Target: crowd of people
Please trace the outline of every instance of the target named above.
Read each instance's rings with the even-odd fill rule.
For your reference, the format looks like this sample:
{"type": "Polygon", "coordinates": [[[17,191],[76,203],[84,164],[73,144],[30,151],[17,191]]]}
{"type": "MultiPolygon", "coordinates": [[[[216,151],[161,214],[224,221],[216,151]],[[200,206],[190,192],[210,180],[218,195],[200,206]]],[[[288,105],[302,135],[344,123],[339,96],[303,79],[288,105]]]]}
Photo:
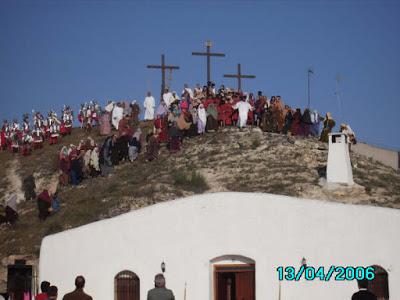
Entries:
{"type": "MultiPolygon", "coordinates": [[[[92,297],[84,292],[85,284],[85,279],[81,274],[75,278],[75,290],[66,294],[61,298],[58,294],[58,290],[57,286],[51,284],[47,281],[41,281],[40,288],[41,292],[34,296],[34,300],[55,300],[59,299],[66,300],[92,300],[92,297]]],[[[166,288],[166,281],[164,275],[160,273],[155,276],[154,281],[154,288],[149,290],[147,296],[147,300],[174,300],[175,296],[171,290],[166,288]]],[[[22,284],[21,287],[17,284],[13,284],[15,285],[10,292],[8,300],[18,300],[31,299],[30,291],[26,291],[22,284]]],[[[122,292],[125,296],[134,291],[123,290],[122,292]]],[[[0,295],[0,300],[5,298],[0,295]]]]}
{"type": "Polygon", "coordinates": [[[46,118],[39,112],[32,111],[32,124],[30,121],[29,114],[25,113],[23,116],[22,124],[15,118],[11,124],[6,120],[4,120],[0,133],[0,147],[3,151],[7,150],[14,153],[20,153],[25,156],[30,155],[32,151],[43,147],[43,144],[46,140],[51,145],[58,143],[61,137],[66,135],[71,134],[73,123],[73,110],[68,106],[64,106],[61,112],[61,117],[59,117],[55,111],[50,110],[46,118]]]}
{"type": "MultiPolygon", "coordinates": [[[[74,291],[67,293],[61,298],[59,298],[57,286],[51,284],[47,281],[43,281],[40,286],[41,290],[34,298],[36,300],[55,300],[59,299],[66,300],[92,300],[93,298],[84,291],[85,285],[85,279],[81,274],[75,278],[75,287],[74,291]]],[[[166,281],[163,274],[159,273],[154,277],[154,288],[149,290],[147,294],[147,300],[176,300],[172,290],[166,288],[166,281]]],[[[368,290],[369,282],[367,279],[357,280],[359,290],[352,295],[351,300],[377,300],[377,297],[372,292],[368,290]]],[[[31,299],[30,295],[30,291],[25,291],[25,289],[16,287],[12,292],[11,290],[8,300],[20,300],[31,299]]],[[[119,292],[126,296],[134,292],[125,289],[119,292]]],[[[0,295],[0,300],[6,300],[1,294],[0,295]]]]}
{"type": "MultiPolygon", "coordinates": [[[[77,186],[85,179],[100,176],[107,176],[112,173],[115,166],[125,162],[134,162],[143,151],[144,160],[151,161],[156,160],[161,146],[165,144],[170,153],[179,152],[185,139],[217,130],[221,128],[236,126],[242,129],[247,126],[257,126],[267,132],[303,137],[313,137],[328,143],[328,136],[336,124],[329,112],[323,117],[315,110],[297,108],[293,110],[289,105],[285,104],[280,96],[267,97],[260,90],[255,97],[252,93],[244,93],[222,86],[217,90],[214,83],[210,82],[201,88],[198,84],[193,90],[185,84],[180,96],[166,89],[158,106],[149,91],[143,102],[145,126],[154,128],[143,133],[144,125],[139,123],[140,107],[136,100],[130,102],[124,101],[116,102],[110,101],[102,108],[96,100],[82,104],[77,117],[83,130],[90,132],[93,126],[98,126],[100,135],[105,137],[104,141],[99,143],[90,137],[80,141],[78,145],[73,144],[62,146],[59,155],[59,183],[64,186],[68,185],[77,186]]],[[[50,111],[46,119],[39,112],[33,113],[33,128],[31,129],[28,114],[24,115],[22,127],[16,119],[11,125],[5,120],[1,132],[1,149],[29,155],[33,149],[40,148],[47,139],[50,145],[57,143],[62,135],[71,134],[73,119],[73,110],[68,106],[64,106],[60,120],[54,111],[50,111]]],[[[59,209],[59,200],[56,193],[51,194],[46,189],[36,197],[34,180],[31,175],[23,184],[26,199],[37,199],[40,220],[44,220],[59,209]]],[[[0,223],[14,224],[18,218],[15,201],[11,200],[9,205],[4,206],[5,215],[0,215],[0,223]]],[[[348,124],[340,124],[340,130],[348,136],[350,143],[356,143],[355,135],[348,124]]]]}

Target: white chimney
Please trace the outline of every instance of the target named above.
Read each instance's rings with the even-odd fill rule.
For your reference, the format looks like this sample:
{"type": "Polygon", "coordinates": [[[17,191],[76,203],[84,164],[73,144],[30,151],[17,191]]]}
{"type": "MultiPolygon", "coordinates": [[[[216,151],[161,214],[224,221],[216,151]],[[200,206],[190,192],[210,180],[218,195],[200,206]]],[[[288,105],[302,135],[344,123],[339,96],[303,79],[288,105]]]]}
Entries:
{"type": "Polygon", "coordinates": [[[354,184],[349,152],[349,145],[348,136],[343,133],[329,133],[329,147],[327,169],[327,183],[342,183],[350,185],[354,184]]]}

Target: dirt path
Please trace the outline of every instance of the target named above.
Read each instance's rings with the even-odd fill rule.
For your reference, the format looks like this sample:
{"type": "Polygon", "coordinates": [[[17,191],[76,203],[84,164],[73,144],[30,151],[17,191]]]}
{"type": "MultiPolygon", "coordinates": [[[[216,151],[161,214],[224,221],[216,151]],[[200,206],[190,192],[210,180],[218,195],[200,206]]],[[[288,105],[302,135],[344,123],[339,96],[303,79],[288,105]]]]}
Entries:
{"type": "Polygon", "coordinates": [[[4,194],[4,199],[8,199],[11,194],[16,194],[17,196],[17,203],[18,203],[24,200],[24,193],[22,189],[22,182],[21,178],[17,173],[18,168],[19,170],[20,164],[18,158],[14,158],[8,165],[6,168],[7,170],[6,177],[7,183],[7,187],[4,194]]]}

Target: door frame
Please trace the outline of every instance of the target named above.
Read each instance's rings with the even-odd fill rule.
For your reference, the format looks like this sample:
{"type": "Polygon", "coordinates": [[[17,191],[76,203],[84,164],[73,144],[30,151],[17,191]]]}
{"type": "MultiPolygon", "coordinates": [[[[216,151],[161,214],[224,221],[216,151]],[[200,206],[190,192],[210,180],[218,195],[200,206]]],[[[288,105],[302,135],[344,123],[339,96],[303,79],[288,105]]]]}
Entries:
{"type": "MultiPolygon", "coordinates": [[[[251,271],[254,272],[254,276],[256,276],[256,270],[255,263],[244,263],[236,264],[238,263],[234,264],[214,264],[213,267],[213,291],[214,295],[213,300],[217,300],[218,294],[218,273],[232,273],[247,272],[251,271]],[[226,270],[217,270],[222,268],[230,268],[226,270]]],[[[254,282],[254,294],[256,294],[256,282],[254,282]]]]}

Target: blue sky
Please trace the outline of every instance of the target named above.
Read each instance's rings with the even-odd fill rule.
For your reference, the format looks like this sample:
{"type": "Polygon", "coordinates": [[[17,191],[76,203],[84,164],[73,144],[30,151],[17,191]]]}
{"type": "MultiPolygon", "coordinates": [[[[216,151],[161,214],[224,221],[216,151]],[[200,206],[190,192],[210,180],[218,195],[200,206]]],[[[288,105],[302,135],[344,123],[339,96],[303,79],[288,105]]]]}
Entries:
{"type": "Polygon", "coordinates": [[[237,63],[242,63],[242,72],[257,75],[256,79],[243,81],[243,90],[255,92],[261,90],[268,95],[281,95],[285,102],[294,107],[305,107],[307,103],[307,68],[312,67],[315,72],[311,81],[311,106],[322,112],[331,111],[336,119],[350,123],[360,140],[400,149],[400,137],[398,121],[400,106],[400,1],[128,1],[15,1],[1,0],[0,8],[0,118],[21,117],[22,113],[35,109],[44,112],[51,108],[59,110],[63,104],[70,104],[76,112],[80,103],[94,98],[103,103],[107,100],[136,99],[142,102],[148,88],[158,97],[161,78],[159,70],[146,69],[146,64],[159,64],[161,53],[165,53],[167,63],[179,65],[181,69],[172,73],[172,89],[180,92],[184,84],[204,83],[206,77],[205,58],[192,56],[191,51],[203,51],[206,39],[213,40],[213,51],[226,53],[226,58],[215,58],[212,63],[212,79],[217,83],[236,87],[236,80],[223,78],[223,74],[235,72],[237,63]],[[335,77],[341,75],[340,87],[343,106],[341,115],[335,93],[335,77]]]}

